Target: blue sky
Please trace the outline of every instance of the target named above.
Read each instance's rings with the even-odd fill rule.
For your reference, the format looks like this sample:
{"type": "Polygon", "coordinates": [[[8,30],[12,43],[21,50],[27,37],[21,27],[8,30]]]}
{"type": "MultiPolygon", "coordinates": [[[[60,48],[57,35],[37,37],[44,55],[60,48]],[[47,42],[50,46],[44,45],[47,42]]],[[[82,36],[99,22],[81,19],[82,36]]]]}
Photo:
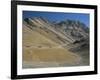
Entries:
{"type": "Polygon", "coordinates": [[[36,11],[23,11],[23,16],[24,20],[26,18],[41,17],[48,19],[49,21],[53,21],[57,22],[69,19],[72,20],[77,20],[83,23],[88,27],[89,27],[89,22],[90,22],[89,18],[90,20],[89,16],[90,18],[89,14],[79,13],[70,13],[56,12],[50,12],[36,11]]]}

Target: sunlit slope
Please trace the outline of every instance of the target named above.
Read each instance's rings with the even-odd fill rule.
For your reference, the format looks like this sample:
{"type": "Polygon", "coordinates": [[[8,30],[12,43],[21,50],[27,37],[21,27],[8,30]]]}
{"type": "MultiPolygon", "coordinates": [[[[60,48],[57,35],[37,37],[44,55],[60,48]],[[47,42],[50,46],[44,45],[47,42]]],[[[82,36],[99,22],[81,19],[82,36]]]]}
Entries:
{"type": "Polygon", "coordinates": [[[23,40],[22,38],[23,42],[23,67],[26,68],[30,68],[45,67],[52,67],[50,66],[54,67],[59,66],[59,67],[74,65],[78,65],[80,63],[81,59],[82,58],[78,55],[69,51],[66,49],[60,46],[60,45],[41,34],[34,30],[32,30],[26,26],[24,24],[23,26],[23,40]]]}
{"type": "Polygon", "coordinates": [[[34,46],[45,45],[48,46],[46,45],[58,46],[58,44],[47,38],[34,30],[34,31],[24,25],[23,28],[23,45],[24,47],[27,46],[25,47],[30,46],[34,46]]]}

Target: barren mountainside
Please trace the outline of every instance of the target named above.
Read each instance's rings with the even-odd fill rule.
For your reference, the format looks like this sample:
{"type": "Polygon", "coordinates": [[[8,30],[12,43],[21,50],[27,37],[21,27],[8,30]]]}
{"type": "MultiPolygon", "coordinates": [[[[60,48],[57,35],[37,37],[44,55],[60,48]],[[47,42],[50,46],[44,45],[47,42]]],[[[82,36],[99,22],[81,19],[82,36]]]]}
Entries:
{"type": "Polygon", "coordinates": [[[67,20],[56,23],[51,22],[48,20],[40,17],[36,17],[34,18],[28,18],[24,19],[24,24],[28,25],[28,27],[34,31],[35,30],[48,38],[57,43],[63,46],[63,47],[67,47],[68,49],[73,50],[80,49],[81,47],[88,46],[89,44],[89,31],[88,26],[87,28],[85,24],[78,21],[72,20],[67,20]]]}
{"type": "Polygon", "coordinates": [[[23,19],[23,27],[22,31],[23,35],[22,41],[23,40],[22,46],[23,50],[23,62],[22,64],[23,68],[34,68],[51,67],[56,67],[63,66],[61,67],[68,66],[80,66],[89,65],[89,29],[85,24],[80,22],[81,21],[70,20],[66,20],[58,22],[52,22],[47,19],[45,19],[41,17],[35,17],[31,18],[27,18],[23,19]]]}

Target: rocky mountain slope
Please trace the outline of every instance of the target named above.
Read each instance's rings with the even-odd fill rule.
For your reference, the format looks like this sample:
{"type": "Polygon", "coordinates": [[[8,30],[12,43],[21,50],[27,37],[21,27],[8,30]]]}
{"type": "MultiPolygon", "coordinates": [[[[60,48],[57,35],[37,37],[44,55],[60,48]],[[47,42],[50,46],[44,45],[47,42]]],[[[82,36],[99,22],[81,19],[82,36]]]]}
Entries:
{"type": "Polygon", "coordinates": [[[59,22],[52,22],[46,19],[39,17],[35,17],[33,18],[25,18],[23,21],[23,55],[23,68],[38,68],[47,67],[68,66],[78,66],[89,65],[89,31],[88,27],[87,27],[82,23],[78,21],[71,20],[67,20],[59,22]]]}
{"type": "Polygon", "coordinates": [[[66,48],[66,47],[70,49],[70,50],[79,49],[82,47],[90,45],[89,44],[89,30],[87,26],[86,28],[86,25],[78,21],[70,20],[68,20],[62,21],[58,23],[54,23],[47,20],[43,18],[38,17],[38,18],[36,17],[34,18],[28,18],[24,19],[24,22],[30,29],[38,31],[40,33],[53,41],[57,43],[66,48]]]}

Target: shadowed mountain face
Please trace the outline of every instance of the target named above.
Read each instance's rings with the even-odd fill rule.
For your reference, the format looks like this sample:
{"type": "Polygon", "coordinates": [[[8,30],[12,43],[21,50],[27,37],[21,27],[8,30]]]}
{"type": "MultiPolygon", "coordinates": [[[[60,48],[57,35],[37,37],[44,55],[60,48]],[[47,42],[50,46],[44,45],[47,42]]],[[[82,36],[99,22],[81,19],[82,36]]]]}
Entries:
{"type": "Polygon", "coordinates": [[[36,17],[32,18],[25,18],[23,21],[23,62],[24,68],[44,67],[57,66],[78,66],[89,65],[89,29],[85,24],[78,21],[72,20],[68,20],[62,21],[55,23],[57,22],[52,22],[46,19],[39,17],[36,17]],[[34,64],[36,65],[33,65],[34,64]]]}

